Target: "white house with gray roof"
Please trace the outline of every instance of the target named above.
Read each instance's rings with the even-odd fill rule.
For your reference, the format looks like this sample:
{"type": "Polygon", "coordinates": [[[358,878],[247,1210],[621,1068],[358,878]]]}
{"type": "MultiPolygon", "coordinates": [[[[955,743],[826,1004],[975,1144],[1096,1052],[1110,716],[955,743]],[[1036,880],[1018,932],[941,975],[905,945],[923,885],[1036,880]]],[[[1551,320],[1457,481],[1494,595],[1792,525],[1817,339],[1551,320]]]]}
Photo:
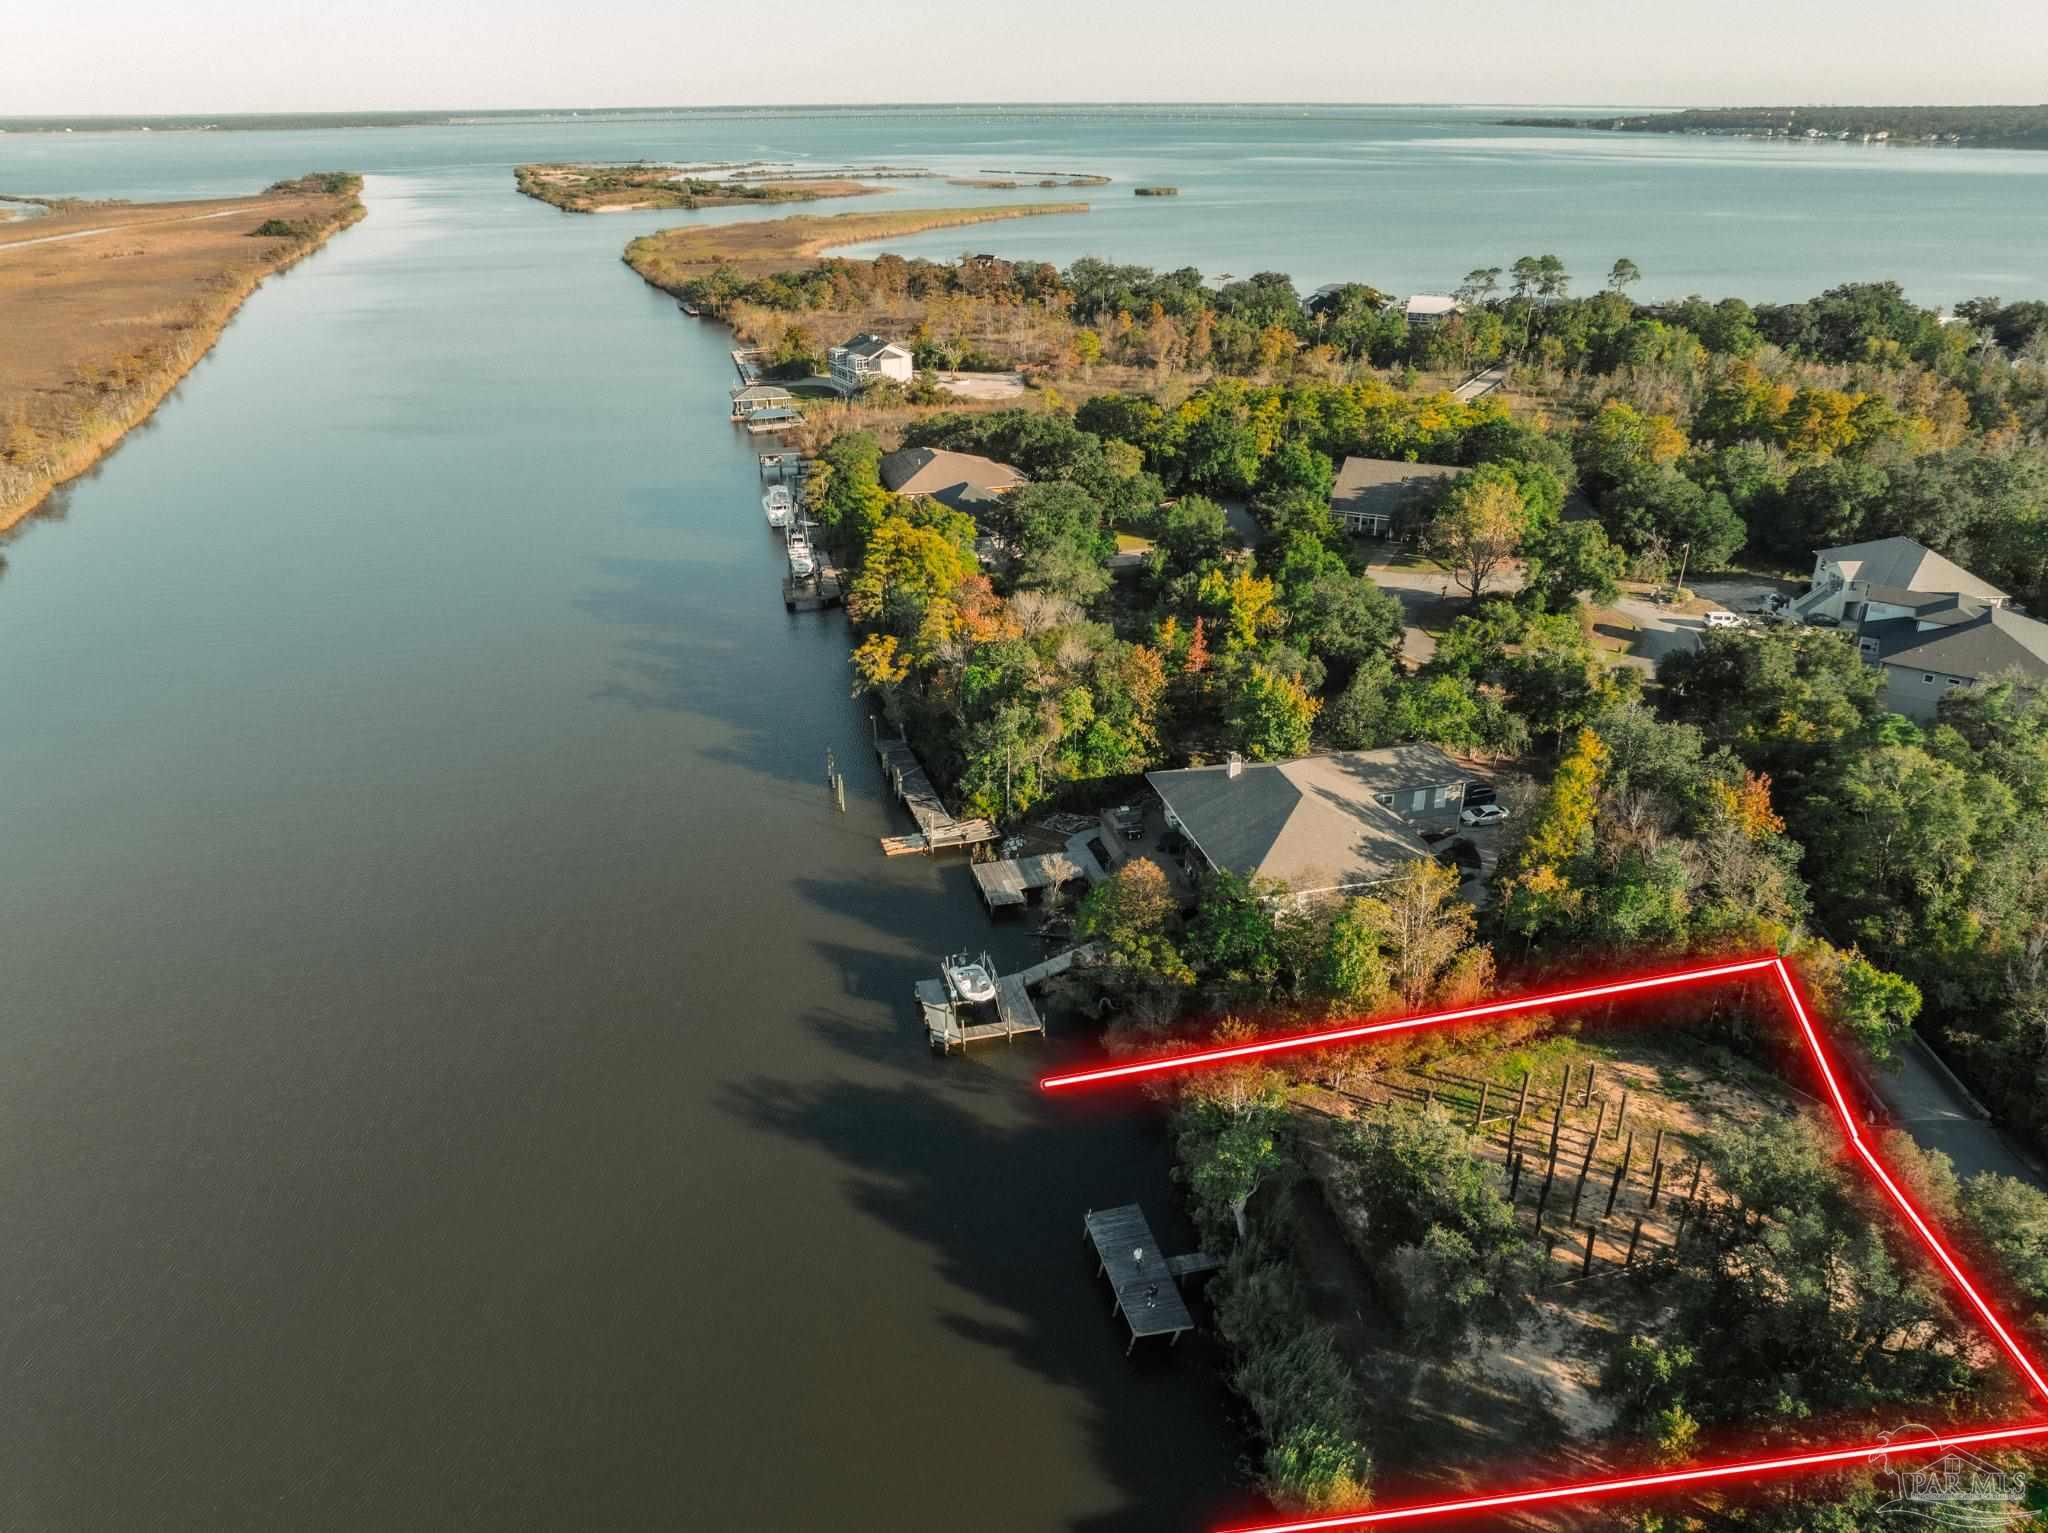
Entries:
{"type": "Polygon", "coordinates": [[[1793,603],[1791,615],[1803,621],[1819,620],[1853,625],[1859,620],[1862,603],[1875,593],[1956,594],[1991,605],[2004,605],[2008,595],[1909,537],[1896,536],[1817,551],[1810,590],[1793,603]]]}
{"type": "Polygon", "coordinates": [[[914,374],[914,360],[912,352],[904,346],[870,333],[857,336],[841,345],[830,348],[828,355],[829,372],[833,382],[849,393],[854,392],[880,378],[909,383],[914,374]]]}
{"type": "Polygon", "coordinates": [[[1149,772],[1146,778],[1208,868],[1281,881],[1299,896],[1358,892],[1393,875],[1406,863],[1434,855],[1419,831],[1455,822],[1469,773],[1436,745],[1412,744],[1373,751],[1319,754],[1277,763],[1241,763],[1149,772]]]}

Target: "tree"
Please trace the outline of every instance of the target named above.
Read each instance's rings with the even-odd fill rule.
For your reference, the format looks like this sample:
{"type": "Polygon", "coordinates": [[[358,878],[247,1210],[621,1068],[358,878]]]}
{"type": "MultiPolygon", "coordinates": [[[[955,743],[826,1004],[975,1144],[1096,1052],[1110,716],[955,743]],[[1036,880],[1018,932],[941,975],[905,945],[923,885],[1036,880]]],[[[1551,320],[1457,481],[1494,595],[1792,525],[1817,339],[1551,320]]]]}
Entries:
{"type": "Polygon", "coordinates": [[[1616,260],[1610,270],[1607,280],[1608,289],[1618,293],[1625,293],[1626,289],[1640,280],[1642,273],[1635,263],[1624,256],[1616,260]]]}
{"type": "Polygon", "coordinates": [[[1406,1008],[1420,1011],[1471,945],[1477,918],[1470,905],[1458,899],[1459,875],[1428,857],[1408,862],[1351,907],[1359,924],[1380,933],[1392,985],[1406,1008]]]}
{"type": "Polygon", "coordinates": [[[1612,543],[1598,524],[1589,521],[1572,521],[1539,528],[1525,539],[1522,551],[1527,562],[1523,591],[1547,610],[1562,611],[1571,607],[1582,593],[1597,603],[1608,604],[1619,598],[1618,582],[1626,571],[1626,554],[1612,543]]]}
{"type": "Polygon", "coordinates": [[[1192,982],[1193,974],[1173,942],[1180,927],[1180,910],[1163,871],[1148,858],[1134,858],[1122,864],[1109,879],[1089,890],[1074,919],[1077,935],[1102,942],[1110,965],[1180,983],[1192,982]]]}
{"type": "Polygon", "coordinates": [[[1226,728],[1234,746],[1254,761],[1279,761],[1306,754],[1310,747],[1312,725],[1322,705],[1298,680],[1258,660],[1240,660],[1231,665],[1226,681],[1224,711],[1226,728]]]}
{"type": "Polygon", "coordinates": [[[1529,526],[1523,497],[1511,473],[1497,465],[1485,465],[1453,482],[1423,531],[1423,546],[1430,556],[1451,569],[1458,584],[1475,602],[1498,569],[1518,551],[1529,526]]]}

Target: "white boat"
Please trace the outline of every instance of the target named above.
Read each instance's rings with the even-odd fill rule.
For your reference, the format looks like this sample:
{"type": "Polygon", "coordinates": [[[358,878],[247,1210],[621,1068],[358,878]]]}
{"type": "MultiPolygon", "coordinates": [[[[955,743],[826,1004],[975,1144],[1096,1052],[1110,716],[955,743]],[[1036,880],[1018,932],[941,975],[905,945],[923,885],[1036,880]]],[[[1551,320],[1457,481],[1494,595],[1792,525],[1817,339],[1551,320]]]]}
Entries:
{"type": "Polygon", "coordinates": [[[793,498],[788,487],[781,485],[770,486],[763,498],[763,505],[769,526],[784,527],[790,523],[794,508],[793,498]]]}
{"type": "Polygon", "coordinates": [[[996,993],[994,979],[985,955],[981,962],[972,961],[966,953],[949,956],[942,961],[941,973],[948,990],[958,1002],[970,1004],[979,1004],[994,1000],[996,993]]]}
{"type": "Polygon", "coordinates": [[[816,572],[816,561],[808,539],[801,529],[795,529],[788,535],[788,561],[792,574],[800,578],[807,578],[816,572]]]}

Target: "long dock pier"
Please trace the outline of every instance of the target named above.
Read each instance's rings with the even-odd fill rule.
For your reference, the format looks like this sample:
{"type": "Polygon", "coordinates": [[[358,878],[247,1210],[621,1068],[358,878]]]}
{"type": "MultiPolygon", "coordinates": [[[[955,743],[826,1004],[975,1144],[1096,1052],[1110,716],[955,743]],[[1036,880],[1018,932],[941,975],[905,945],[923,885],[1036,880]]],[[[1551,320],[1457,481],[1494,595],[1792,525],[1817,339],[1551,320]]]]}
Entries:
{"type": "Polygon", "coordinates": [[[985,818],[957,820],[948,812],[925,771],[905,741],[883,739],[876,730],[875,747],[890,785],[919,827],[917,833],[882,838],[881,845],[886,856],[972,845],[996,839],[995,825],[985,818]]]}
{"type": "Polygon", "coordinates": [[[1016,973],[995,978],[996,996],[988,1006],[993,1012],[992,1019],[971,1022],[970,1017],[989,1014],[983,1008],[963,1006],[949,994],[942,979],[917,981],[915,992],[931,1046],[943,1053],[970,1043],[995,1040],[1012,1041],[1019,1036],[1044,1035],[1045,1024],[1030,993],[1033,988],[1081,963],[1100,957],[1100,944],[1088,943],[1064,951],[1016,973]]]}
{"type": "Polygon", "coordinates": [[[1140,1205],[1133,1204],[1084,1214],[1084,1236],[1098,1255],[1098,1276],[1107,1275],[1115,1296],[1111,1314],[1123,1313],[1131,1332],[1125,1355],[1129,1356],[1139,1338],[1169,1333],[1173,1346],[1182,1332],[1193,1328],[1194,1320],[1179,1286],[1179,1278],[1221,1268],[1222,1259],[1200,1252],[1173,1258],[1164,1257],[1140,1205]]]}

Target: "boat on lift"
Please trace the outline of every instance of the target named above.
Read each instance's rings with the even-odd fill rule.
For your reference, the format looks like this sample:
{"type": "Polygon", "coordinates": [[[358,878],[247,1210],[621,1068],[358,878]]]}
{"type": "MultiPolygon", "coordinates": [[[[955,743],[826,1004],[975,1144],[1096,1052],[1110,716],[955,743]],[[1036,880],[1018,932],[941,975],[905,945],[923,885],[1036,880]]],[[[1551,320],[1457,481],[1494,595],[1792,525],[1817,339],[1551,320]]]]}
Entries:
{"type": "Polygon", "coordinates": [[[788,560],[791,574],[799,578],[807,578],[816,573],[817,563],[808,538],[800,527],[791,530],[788,536],[788,560]]]}
{"type": "Polygon", "coordinates": [[[981,1004],[994,1000],[996,993],[993,969],[986,954],[977,962],[964,952],[946,957],[941,963],[941,974],[948,991],[956,1001],[965,1004],[981,1004]]]}
{"type": "Polygon", "coordinates": [[[763,496],[763,507],[769,525],[773,527],[785,527],[790,524],[794,510],[794,501],[789,487],[779,484],[770,487],[763,496]]]}

